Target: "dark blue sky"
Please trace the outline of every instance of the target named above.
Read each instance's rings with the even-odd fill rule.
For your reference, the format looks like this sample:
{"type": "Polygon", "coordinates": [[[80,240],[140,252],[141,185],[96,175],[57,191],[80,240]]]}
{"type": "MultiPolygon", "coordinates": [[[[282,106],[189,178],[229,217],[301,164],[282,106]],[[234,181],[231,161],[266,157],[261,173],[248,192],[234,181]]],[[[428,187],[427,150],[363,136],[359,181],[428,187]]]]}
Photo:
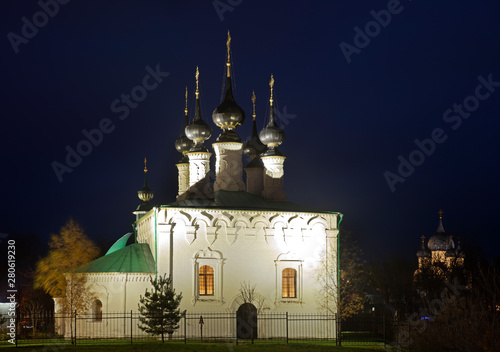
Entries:
{"type": "MultiPolygon", "coordinates": [[[[227,11],[218,14],[213,1],[71,1],[54,8],[54,1],[46,1],[54,17],[40,15],[41,5],[35,1],[6,1],[0,3],[2,84],[1,88],[2,120],[0,153],[2,166],[0,232],[34,232],[47,237],[72,216],[81,223],[90,237],[117,238],[131,229],[132,211],[140,202],[136,196],[143,183],[142,160],[147,155],[150,187],[155,191],[155,204],[165,204],[174,200],[177,188],[175,140],[182,129],[185,85],[193,93],[195,66],[199,65],[203,117],[213,125],[214,133],[209,146],[220,131],[211,123],[211,113],[220,101],[224,70],[226,31],[231,29],[237,103],[251,116],[251,91],[256,91],[258,123],[261,128],[266,117],[269,75],[274,73],[278,111],[288,113],[285,129],[287,139],[280,149],[287,157],[285,165],[285,186],[290,200],[344,213],[345,223],[370,258],[397,252],[414,257],[422,234],[429,235],[437,229],[437,210],[444,209],[444,229],[482,246],[491,255],[499,255],[497,229],[500,168],[499,159],[500,70],[500,3],[494,1],[347,1],[328,2],[223,0],[214,3],[227,11]],[[52,167],[53,162],[65,163],[67,145],[74,149],[86,138],[81,131],[96,129],[105,120],[113,131],[103,135],[102,141],[59,181],[52,167]],[[113,102],[143,83],[148,67],[170,73],[123,119],[110,109],[113,102]],[[398,174],[399,157],[410,160],[419,165],[403,174],[392,192],[383,173],[398,174]],[[439,142],[424,155],[414,143],[433,137],[439,142]],[[34,31],[24,21],[40,25],[34,31]],[[354,51],[345,56],[340,46],[354,51]],[[378,15],[384,26],[372,22],[378,15]]],[[[250,117],[237,131],[244,139],[251,133],[250,117]]]]}

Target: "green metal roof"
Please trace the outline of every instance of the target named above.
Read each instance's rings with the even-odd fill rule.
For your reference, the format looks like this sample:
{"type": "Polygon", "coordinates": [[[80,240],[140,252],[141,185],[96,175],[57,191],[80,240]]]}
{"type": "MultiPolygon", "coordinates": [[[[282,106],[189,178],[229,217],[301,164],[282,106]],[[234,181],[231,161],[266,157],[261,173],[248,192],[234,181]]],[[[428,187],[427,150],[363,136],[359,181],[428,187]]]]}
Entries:
{"type": "Polygon", "coordinates": [[[242,210],[262,210],[299,212],[322,213],[334,213],[334,212],[322,210],[312,207],[305,206],[290,202],[269,201],[259,196],[243,191],[222,191],[214,192],[214,199],[186,199],[168,204],[167,207],[178,207],[201,208],[233,209],[242,210]]]}
{"type": "MultiPolygon", "coordinates": [[[[83,273],[104,273],[109,272],[132,273],[155,273],[155,262],[148,244],[144,243],[135,243],[112,252],[104,256],[74,270],[74,272],[83,273]]],[[[119,241],[124,238],[122,237],[119,241]]]]}
{"type": "Polygon", "coordinates": [[[133,233],[132,234],[131,232],[126,234],[116,241],[109,249],[106,253],[105,255],[111,254],[112,253],[118,250],[125,248],[129,239],[133,233]]]}

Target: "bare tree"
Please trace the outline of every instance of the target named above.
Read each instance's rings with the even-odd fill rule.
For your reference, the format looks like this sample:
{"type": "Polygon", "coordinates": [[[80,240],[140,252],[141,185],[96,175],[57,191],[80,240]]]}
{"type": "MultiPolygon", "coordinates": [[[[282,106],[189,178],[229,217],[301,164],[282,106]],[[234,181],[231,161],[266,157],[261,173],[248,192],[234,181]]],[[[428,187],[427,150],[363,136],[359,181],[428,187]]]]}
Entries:
{"type": "Polygon", "coordinates": [[[256,284],[252,286],[250,282],[243,281],[240,285],[240,289],[239,290],[241,298],[244,303],[249,303],[253,304],[257,308],[257,312],[260,313],[264,310],[265,298],[261,294],[256,291],[256,284]]]}
{"type": "Polygon", "coordinates": [[[34,337],[36,335],[36,331],[39,319],[41,319],[44,309],[44,304],[38,301],[34,300],[28,300],[30,301],[22,302],[22,306],[21,314],[29,317],[31,324],[33,327],[32,333],[34,337]]]}
{"type": "Polygon", "coordinates": [[[337,252],[337,246],[333,244],[328,247],[326,253],[321,259],[317,272],[317,279],[321,286],[318,303],[321,308],[332,314],[336,314],[343,319],[350,317],[362,311],[366,298],[365,284],[368,280],[364,269],[363,252],[351,238],[350,234],[344,231],[340,237],[340,247],[337,252]]]}

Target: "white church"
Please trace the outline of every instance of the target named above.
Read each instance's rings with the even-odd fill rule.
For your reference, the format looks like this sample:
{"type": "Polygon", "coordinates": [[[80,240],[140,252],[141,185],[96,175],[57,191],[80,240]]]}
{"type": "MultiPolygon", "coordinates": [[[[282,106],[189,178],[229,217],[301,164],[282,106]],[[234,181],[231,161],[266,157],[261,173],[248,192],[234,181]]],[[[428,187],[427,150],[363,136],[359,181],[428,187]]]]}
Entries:
{"type": "MultiPolygon", "coordinates": [[[[145,186],[138,194],[142,202],[134,212],[136,216],[135,231],[120,238],[104,256],[76,270],[86,276],[88,284],[96,298],[92,310],[93,318],[85,324],[93,324],[93,329],[80,325],[77,334],[86,335],[85,331],[107,331],[102,334],[121,334],[126,327],[118,327],[117,332],[107,329],[96,329],[94,324],[109,324],[102,317],[113,312],[127,314],[138,311],[139,298],[150,285],[149,278],[167,274],[172,280],[176,293],[182,293],[181,309],[199,314],[214,312],[237,314],[244,303],[257,313],[320,313],[321,287],[317,276],[321,257],[336,256],[341,212],[323,211],[291,202],[287,198],[284,188],[284,164],[286,158],[277,148],[285,139],[284,131],[278,126],[273,107],[274,77],[270,79],[269,120],[265,128],[258,134],[256,125],[255,98],[253,94],[253,133],[245,144],[235,130],[245,122],[245,113],[237,104],[233,96],[230,39],[228,34],[225,93],[221,103],[212,113],[212,121],[222,131],[210,149],[203,143],[212,136],[212,127],[202,118],[199,94],[199,72],[197,67],[194,116],[189,123],[186,90],[185,129],[174,145],[183,156],[176,166],[178,170],[178,194],[176,200],[168,205],[154,206],[150,203],[154,195],[147,185],[147,169],[145,165],[145,186]],[[255,285],[257,294],[252,302],[244,302],[239,289],[245,284],[255,285]],[[244,167],[242,153],[251,158],[250,162],[244,167]],[[215,172],[210,172],[210,160],[215,157],[215,172]],[[216,179],[211,183],[210,174],[216,179]]],[[[259,322],[258,337],[272,337],[259,322]]],[[[234,335],[235,326],[226,326],[221,334],[234,335]]],[[[59,333],[68,334],[68,327],[59,320],[59,333]]],[[[56,298],[55,314],[62,312],[56,298]]],[[[336,303],[333,299],[328,310],[335,311],[336,303]]],[[[338,273],[335,263],[329,270],[333,273],[338,273]]]]}

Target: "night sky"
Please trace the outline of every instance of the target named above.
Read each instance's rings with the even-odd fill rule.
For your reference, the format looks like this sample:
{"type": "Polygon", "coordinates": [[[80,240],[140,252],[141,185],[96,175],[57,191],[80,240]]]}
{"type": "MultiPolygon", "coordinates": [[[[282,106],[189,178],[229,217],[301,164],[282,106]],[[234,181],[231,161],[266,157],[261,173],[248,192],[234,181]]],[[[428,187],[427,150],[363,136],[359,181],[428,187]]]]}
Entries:
{"type": "Polygon", "coordinates": [[[244,142],[251,132],[251,90],[256,92],[259,130],[268,118],[269,78],[274,73],[276,99],[287,139],[280,148],[285,157],[285,187],[290,201],[344,213],[344,227],[350,229],[369,259],[398,252],[411,259],[419,248],[420,236],[434,233],[438,224],[438,209],[443,208],[445,229],[466,241],[482,246],[489,255],[499,255],[498,221],[500,126],[500,3],[496,1],[373,1],[330,1],[324,2],[228,0],[210,1],[63,1],[56,9],[54,0],[44,2],[9,0],[0,3],[1,43],[1,186],[0,233],[36,233],[46,239],[72,217],[79,221],[91,238],[116,239],[130,230],[134,217],[131,213],[140,203],[136,193],[143,185],[143,157],[148,157],[149,187],[155,191],[154,204],[166,204],[174,201],[177,191],[177,162],[180,156],[173,146],[183,127],[184,91],[186,84],[190,92],[189,111],[194,113],[195,68],[199,65],[202,115],[215,131],[206,145],[210,147],[221,130],[212,124],[211,113],[220,101],[224,76],[226,32],[231,31],[236,102],[247,112],[247,120],[237,131],[244,142]],[[108,131],[86,156],[59,179],[53,169],[54,161],[66,166],[67,146],[75,150],[87,138],[83,133],[100,127],[108,131]],[[151,89],[132,109],[121,101],[121,95],[140,94],[144,76],[155,69],[163,73],[147,83],[151,89]],[[411,159],[416,166],[399,166],[411,159]],[[44,6],[53,16],[40,14],[44,6]],[[393,188],[386,181],[390,172],[393,188]]]}

